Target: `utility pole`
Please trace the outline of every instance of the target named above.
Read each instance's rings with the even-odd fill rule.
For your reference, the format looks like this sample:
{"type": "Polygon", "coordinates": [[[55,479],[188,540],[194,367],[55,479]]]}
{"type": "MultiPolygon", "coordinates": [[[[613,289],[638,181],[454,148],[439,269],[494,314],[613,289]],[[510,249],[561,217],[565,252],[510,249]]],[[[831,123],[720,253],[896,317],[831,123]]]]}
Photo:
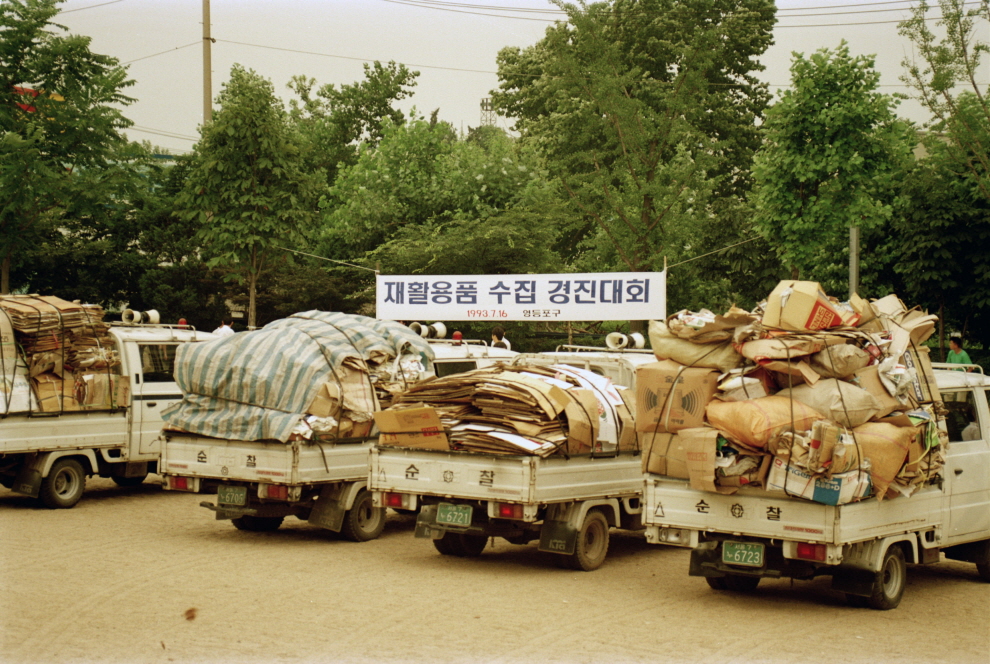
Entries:
{"type": "Polygon", "coordinates": [[[212,102],[211,47],[213,40],[211,36],[210,17],[210,0],[203,0],[202,5],[203,29],[203,121],[204,125],[212,121],[212,102]]]}
{"type": "Polygon", "coordinates": [[[860,235],[858,226],[850,226],[849,265],[849,295],[851,300],[853,293],[857,293],[859,286],[860,243],[860,235]]]}

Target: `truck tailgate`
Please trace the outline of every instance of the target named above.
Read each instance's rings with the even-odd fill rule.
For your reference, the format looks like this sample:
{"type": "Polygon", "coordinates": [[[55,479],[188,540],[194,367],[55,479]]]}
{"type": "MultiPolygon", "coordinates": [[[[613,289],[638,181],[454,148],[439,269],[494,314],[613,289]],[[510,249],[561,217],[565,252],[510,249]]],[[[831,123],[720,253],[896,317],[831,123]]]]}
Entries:
{"type": "Polygon", "coordinates": [[[162,464],[164,473],[194,477],[288,484],[308,484],[324,482],[363,479],[367,477],[370,443],[344,444],[298,442],[286,443],[223,440],[210,438],[167,435],[162,448],[162,464]]]}
{"type": "Polygon", "coordinates": [[[767,538],[812,541],[838,545],[877,538],[936,525],[943,493],[934,487],[926,487],[911,497],[880,501],[872,499],[839,506],[832,506],[760,490],[742,489],[736,494],[726,495],[691,489],[687,480],[647,474],[646,479],[643,520],[646,525],[725,533],[767,538]]]}
{"type": "Polygon", "coordinates": [[[493,456],[404,448],[380,447],[372,450],[369,485],[372,490],[485,500],[503,500],[528,503],[550,503],[620,495],[638,495],[642,490],[641,462],[638,456],[626,455],[615,458],[541,458],[533,456],[493,456]]]}

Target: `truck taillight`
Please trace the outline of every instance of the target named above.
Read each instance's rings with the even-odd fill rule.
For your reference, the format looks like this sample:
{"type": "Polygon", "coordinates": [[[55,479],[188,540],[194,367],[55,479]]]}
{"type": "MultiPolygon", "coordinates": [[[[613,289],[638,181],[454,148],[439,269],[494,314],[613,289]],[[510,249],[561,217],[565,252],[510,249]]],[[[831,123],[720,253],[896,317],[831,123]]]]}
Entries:
{"type": "Polygon", "coordinates": [[[194,485],[192,478],[181,476],[167,476],[167,488],[171,490],[188,491],[193,491],[197,489],[194,485]]]}
{"type": "Polygon", "coordinates": [[[384,495],[384,506],[398,509],[402,509],[404,504],[404,495],[400,493],[386,492],[384,495]]]}
{"type": "Polygon", "coordinates": [[[819,561],[825,561],[827,556],[827,546],[824,544],[819,544],[799,542],[796,548],[796,557],[801,559],[819,561]]]}
{"type": "Polygon", "coordinates": [[[515,519],[524,519],[524,507],[522,504],[514,503],[497,503],[497,512],[498,518],[515,519]]]}
{"type": "Polygon", "coordinates": [[[265,498],[273,500],[288,500],[289,494],[289,487],[284,485],[263,484],[262,486],[263,490],[259,492],[261,498],[265,498]]]}

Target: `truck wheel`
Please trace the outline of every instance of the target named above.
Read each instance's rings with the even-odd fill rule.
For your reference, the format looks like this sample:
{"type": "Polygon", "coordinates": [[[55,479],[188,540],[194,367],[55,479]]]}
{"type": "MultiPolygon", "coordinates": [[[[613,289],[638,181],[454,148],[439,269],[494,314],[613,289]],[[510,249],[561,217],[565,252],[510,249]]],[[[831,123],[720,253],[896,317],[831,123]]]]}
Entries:
{"type": "Polygon", "coordinates": [[[346,512],[342,526],[341,532],[347,539],[357,542],[368,541],[379,537],[385,526],[385,508],[374,507],[372,493],[363,488],[357,495],[351,509],[346,512]]]}
{"type": "Polygon", "coordinates": [[[760,577],[753,576],[733,575],[725,575],[723,580],[726,590],[737,592],[753,592],[758,586],[760,581],[760,577]]]}
{"type": "Polygon", "coordinates": [[[977,563],[977,570],[980,577],[984,582],[990,583],[990,563],[977,563]]]}
{"type": "Polygon", "coordinates": [[[476,557],[482,554],[488,542],[489,538],[485,536],[464,534],[445,532],[442,538],[433,540],[435,548],[443,555],[451,555],[459,557],[476,557]]]}
{"type": "Polygon", "coordinates": [[[81,498],[85,488],[86,478],[81,464],[74,459],[64,458],[56,461],[53,465],[48,476],[42,482],[39,497],[42,503],[46,506],[53,509],[60,509],[70,508],[77,504],[81,498]]]}
{"type": "Polygon", "coordinates": [[[904,592],[906,580],[906,565],[903,550],[895,544],[889,547],[884,556],[881,569],[875,576],[871,595],[867,600],[870,607],[877,610],[888,610],[896,608],[899,604],[904,592]]]}
{"type": "Polygon", "coordinates": [[[600,567],[604,562],[609,546],[609,527],[606,518],[600,511],[593,510],[588,512],[578,534],[574,553],[567,559],[570,567],[575,570],[592,571],[600,567]]]}
{"type": "Polygon", "coordinates": [[[706,582],[712,589],[722,591],[727,589],[725,581],[725,577],[705,577],[706,582]]]}
{"type": "Polygon", "coordinates": [[[115,484],[121,487],[134,487],[142,485],[149,474],[147,473],[143,474],[145,475],[132,477],[117,477],[115,476],[111,478],[115,484]]]}
{"type": "Polygon", "coordinates": [[[268,532],[277,530],[282,524],[284,517],[260,517],[248,515],[243,516],[232,519],[232,523],[238,530],[254,532],[268,532]]]}

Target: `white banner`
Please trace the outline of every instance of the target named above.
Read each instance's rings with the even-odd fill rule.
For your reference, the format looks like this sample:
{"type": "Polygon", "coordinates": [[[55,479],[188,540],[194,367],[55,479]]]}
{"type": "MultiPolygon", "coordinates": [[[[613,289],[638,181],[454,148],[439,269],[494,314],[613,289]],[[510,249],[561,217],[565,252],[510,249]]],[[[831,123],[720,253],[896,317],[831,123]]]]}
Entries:
{"type": "Polygon", "coordinates": [[[625,273],[509,275],[417,276],[376,275],[376,315],[379,319],[410,321],[468,321],[475,320],[530,321],[553,320],[559,321],[630,320],[664,319],[666,310],[666,273],[625,273]]]}

